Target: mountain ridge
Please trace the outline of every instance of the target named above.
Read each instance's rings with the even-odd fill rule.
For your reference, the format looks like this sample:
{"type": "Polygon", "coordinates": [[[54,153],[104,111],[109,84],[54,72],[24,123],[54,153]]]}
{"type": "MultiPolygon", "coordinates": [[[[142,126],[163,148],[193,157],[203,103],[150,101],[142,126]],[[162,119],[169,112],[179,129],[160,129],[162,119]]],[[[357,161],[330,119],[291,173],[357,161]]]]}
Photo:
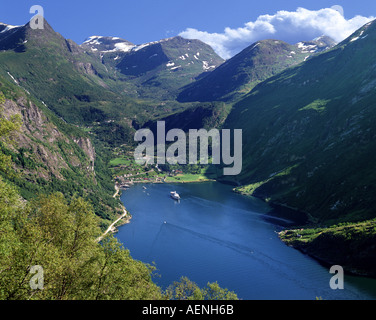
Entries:
{"type": "Polygon", "coordinates": [[[243,95],[251,90],[255,85],[287,68],[300,63],[308,59],[312,55],[327,49],[334,45],[334,40],[328,37],[320,37],[311,41],[302,41],[294,45],[289,44],[283,41],[273,39],[258,41],[252,44],[233,57],[228,60],[207,76],[183,88],[178,97],[178,101],[182,102],[197,101],[203,102],[216,100],[225,101],[233,101],[238,99],[243,95]]]}
{"type": "MultiPolygon", "coordinates": [[[[101,45],[101,40],[106,38],[95,39],[98,43],[91,45],[91,50],[98,54],[103,64],[117,70],[119,75],[119,79],[125,82],[132,84],[134,86],[127,92],[134,97],[149,98],[157,98],[160,100],[170,100],[175,98],[180,88],[192,82],[197,78],[206,73],[211,71],[224,62],[224,60],[218,56],[210,46],[199,40],[190,40],[177,36],[139,45],[126,45],[126,50],[117,50],[113,49],[100,51],[101,45]]],[[[122,44],[124,40],[116,39],[114,45],[122,44]]],[[[84,44],[80,45],[85,48],[88,46],[84,44]]]]}
{"type": "Polygon", "coordinates": [[[350,221],[373,218],[375,210],[372,195],[374,177],[372,173],[372,162],[374,151],[372,119],[376,116],[370,107],[375,99],[374,92],[375,82],[373,73],[374,67],[374,53],[372,42],[376,37],[376,22],[365,25],[348,38],[330,50],[316,56],[302,64],[287,70],[259,84],[242,100],[235,104],[227,120],[227,124],[231,127],[243,128],[245,139],[245,157],[243,173],[239,178],[246,186],[237,189],[241,192],[256,195],[269,201],[292,207],[298,210],[308,212],[311,216],[311,221],[317,223],[329,223],[333,221],[350,221]]]}

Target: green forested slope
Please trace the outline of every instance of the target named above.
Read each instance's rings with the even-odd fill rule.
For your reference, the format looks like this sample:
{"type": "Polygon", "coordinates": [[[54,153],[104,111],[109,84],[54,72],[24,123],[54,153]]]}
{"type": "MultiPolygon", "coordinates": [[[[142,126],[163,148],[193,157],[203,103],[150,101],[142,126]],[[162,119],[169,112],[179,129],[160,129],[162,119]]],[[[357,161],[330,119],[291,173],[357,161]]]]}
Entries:
{"type": "Polygon", "coordinates": [[[95,240],[103,233],[103,227],[115,214],[116,200],[112,198],[112,192],[106,188],[111,175],[107,174],[103,163],[97,166],[94,162],[102,162],[105,155],[101,149],[101,156],[96,154],[89,138],[79,129],[60,120],[17,86],[0,77],[1,90],[0,99],[0,256],[0,300],[125,300],[130,299],[145,300],[172,299],[238,299],[235,294],[219,287],[217,283],[208,284],[207,288],[200,289],[196,284],[186,279],[175,283],[165,292],[152,281],[154,267],[132,259],[130,252],[117,242],[113,235],[107,236],[99,243],[95,240]],[[44,277],[34,282],[35,272],[33,267],[37,267],[37,275],[44,277]]]}
{"type": "Polygon", "coordinates": [[[112,197],[115,191],[109,166],[113,145],[130,142],[132,125],[176,111],[179,107],[168,105],[161,110],[145,102],[133,100],[122,94],[117,86],[109,87],[113,82],[111,72],[72,42],[61,37],[46,22],[44,30],[31,30],[28,24],[0,37],[0,156],[0,300],[58,300],[197,299],[237,299],[235,294],[219,287],[215,282],[202,289],[187,279],[175,283],[165,292],[152,281],[155,268],[133,259],[128,251],[112,235],[108,235],[98,243],[97,239],[122,210],[119,199],[112,197]],[[34,266],[43,267],[43,284],[40,280],[35,283],[42,286],[43,290],[32,288],[34,266]]]}
{"type": "Polygon", "coordinates": [[[347,271],[355,274],[376,277],[376,227],[375,225],[376,221],[374,219],[356,223],[345,223],[331,226],[327,228],[314,228],[287,230],[280,232],[280,237],[285,243],[313,256],[318,259],[330,265],[340,265],[347,271]]]}
{"type": "Polygon", "coordinates": [[[0,174],[3,178],[18,187],[20,193],[24,199],[31,200],[39,195],[59,191],[68,196],[78,195],[90,200],[94,206],[97,214],[102,218],[103,228],[114,218],[119,204],[112,196],[114,188],[110,172],[107,165],[109,154],[97,140],[77,127],[64,122],[39,101],[9,80],[0,76],[0,109],[3,121],[7,121],[16,118],[20,129],[12,133],[12,142],[8,144],[5,138],[0,140],[0,153],[10,159],[12,170],[2,170],[0,174]]]}
{"type": "Polygon", "coordinates": [[[375,106],[376,96],[375,86],[376,82],[375,61],[376,24],[373,22],[366,25],[330,51],[319,55],[296,67],[289,69],[257,86],[241,101],[235,105],[225,126],[243,129],[243,170],[238,179],[245,186],[237,190],[246,193],[256,195],[268,200],[306,212],[310,215],[311,221],[325,223],[344,221],[357,221],[375,217],[376,209],[374,198],[376,181],[374,166],[376,158],[376,130],[374,125],[376,118],[375,106]]]}

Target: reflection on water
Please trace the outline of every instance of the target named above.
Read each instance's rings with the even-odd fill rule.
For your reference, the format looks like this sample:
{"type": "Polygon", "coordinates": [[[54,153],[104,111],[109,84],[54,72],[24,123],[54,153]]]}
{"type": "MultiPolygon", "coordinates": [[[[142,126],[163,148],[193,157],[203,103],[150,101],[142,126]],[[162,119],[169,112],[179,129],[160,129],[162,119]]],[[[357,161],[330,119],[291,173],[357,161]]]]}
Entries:
{"type": "Polygon", "coordinates": [[[270,214],[271,208],[259,199],[245,197],[231,192],[231,187],[214,182],[209,183],[169,185],[165,184],[149,185],[145,191],[141,185],[133,187],[123,193],[122,200],[133,217],[130,224],[120,227],[117,237],[131,252],[133,258],[149,263],[155,262],[160,276],[153,280],[164,288],[182,276],[186,276],[201,286],[205,286],[209,282],[218,281],[219,285],[235,291],[241,299],[314,299],[319,296],[325,299],[376,299],[376,280],[345,275],[345,290],[331,290],[329,286],[331,275],[328,268],[302,253],[283,244],[279,239],[277,234],[282,228],[294,223],[288,219],[270,214]],[[169,196],[171,190],[175,190],[181,195],[181,201],[175,201],[169,196]]]}

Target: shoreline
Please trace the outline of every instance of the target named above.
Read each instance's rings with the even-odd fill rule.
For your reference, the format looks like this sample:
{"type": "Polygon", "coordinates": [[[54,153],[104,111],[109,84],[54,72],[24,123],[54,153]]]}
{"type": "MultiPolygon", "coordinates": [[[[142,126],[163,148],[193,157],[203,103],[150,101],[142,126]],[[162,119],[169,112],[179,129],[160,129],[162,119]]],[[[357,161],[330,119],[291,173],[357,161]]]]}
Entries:
{"type": "Polygon", "coordinates": [[[98,243],[103,240],[103,239],[107,234],[111,232],[113,234],[117,232],[119,232],[118,231],[117,227],[130,223],[132,218],[131,214],[129,213],[125,207],[123,207],[123,214],[110,225],[103,234],[96,239],[97,244],[98,243]],[[114,226],[123,219],[126,218],[122,223],[116,227],[114,226]]]}
{"type": "MultiPolygon", "coordinates": [[[[286,215],[290,218],[295,217],[294,222],[296,222],[299,227],[307,226],[309,222],[308,214],[294,209],[278,203],[266,202],[264,198],[252,196],[254,197],[259,199],[270,205],[271,209],[271,213],[276,210],[282,210],[282,216],[286,215]],[[297,217],[295,216],[303,213],[304,217],[297,217]]],[[[335,264],[334,262],[325,260],[323,258],[313,254],[310,254],[309,250],[298,245],[294,245],[290,244],[281,237],[282,233],[292,230],[291,228],[286,228],[278,234],[278,239],[282,242],[287,246],[299,251],[304,254],[316,260],[320,264],[327,267],[335,264]]],[[[124,212],[122,216],[112,223],[102,236],[97,239],[97,242],[99,242],[110,232],[115,233],[118,231],[115,225],[117,223],[129,214],[129,217],[120,226],[130,223],[132,218],[128,211],[124,208],[124,212]]],[[[188,181],[168,181],[167,182],[165,178],[162,182],[150,181],[144,181],[143,183],[154,184],[166,183],[175,184],[197,183],[212,182],[216,182],[223,183],[215,179],[196,180],[188,181]]],[[[355,276],[367,277],[374,278],[367,274],[362,273],[358,273],[353,269],[347,266],[343,268],[347,273],[355,276]]],[[[233,187],[232,192],[239,194],[243,196],[251,196],[251,195],[241,192],[240,192],[233,187]]],[[[114,196],[118,195],[121,189],[116,184],[115,186],[116,192],[114,196]]],[[[142,183],[141,181],[134,184],[142,183]]]]}
{"type": "Polygon", "coordinates": [[[297,209],[281,203],[270,201],[266,201],[265,198],[240,191],[235,188],[232,191],[243,196],[251,196],[260,199],[269,205],[272,209],[270,213],[272,213],[278,210],[282,216],[286,216],[292,219],[296,225],[290,227],[286,227],[278,233],[279,240],[289,247],[300,252],[305,255],[313,259],[323,266],[329,268],[334,265],[341,265],[343,268],[345,273],[352,276],[376,279],[376,273],[365,270],[367,269],[360,270],[348,263],[345,264],[340,261],[341,257],[336,261],[322,254],[315,252],[310,252],[312,251],[307,243],[295,241],[290,241],[284,238],[284,235],[289,232],[294,232],[299,229],[311,229],[317,227],[311,219],[311,215],[309,213],[301,211],[297,209]]]}
{"type": "MultiPolygon", "coordinates": [[[[125,207],[123,207],[124,213],[110,225],[107,229],[101,236],[96,239],[96,242],[100,242],[109,232],[114,233],[118,232],[117,227],[116,228],[115,225],[116,224],[124,218],[128,216],[128,218],[122,223],[118,226],[119,227],[130,223],[132,218],[131,214],[127,211],[125,207]]],[[[166,178],[161,181],[152,181],[148,180],[146,181],[135,181],[129,182],[131,186],[135,184],[157,184],[168,183],[172,184],[177,183],[175,184],[194,183],[215,182],[218,180],[212,179],[199,180],[189,181],[176,181],[172,182],[166,181],[166,178]]],[[[120,191],[123,190],[127,190],[127,188],[122,188],[120,185],[120,188],[116,182],[114,187],[116,192],[114,193],[113,198],[115,198],[120,195],[120,191]]],[[[121,202],[120,198],[119,196],[119,201],[121,202]]]]}
{"type": "Polygon", "coordinates": [[[311,217],[309,213],[299,210],[296,208],[288,206],[288,205],[272,201],[268,201],[263,197],[251,194],[245,193],[247,192],[239,191],[236,187],[232,189],[233,192],[243,196],[249,197],[253,197],[261,200],[270,206],[272,210],[269,212],[272,214],[277,210],[279,214],[278,215],[292,220],[299,228],[304,226],[305,227],[311,223],[310,217],[311,217]]]}
{"type": "Polygon", "coordinates": [[[353,267],[348,265],[342,265],[337,262],[331,261],[327,259],[323,258],[316,254],[311,253],[308,249],[303,246],[294,244],[289,244],[280,237],[284,231],[282,231],[278,233],[279,238],[283,243],[289,247],[299,251],[300,252],[305,255],[315,260],[320,264],[325,267],[329,269],[332,266],[336,265],[340,265],[343,269],[346,275],[347,274],[353,276],[374,279],[376,279],[376,275],[373,273],[369,273],[368,274],[366,270],[360,271],[353,267]]]}
{"type": "MultiPolygon", "coordinates": [[[[278,238],[288,246],[314,259],[324,266],[329,267],[334,265],[338,265],[342,266],[346,274],[354,276],[376,279],[376,273],[374,269],[375,263],[375,250],[373,246],[374,242],[374,235],[359,234],[359,228],[368,222],[360,222],[358,224],[319,229],[315,230],[310,227],[306,229],[286,229],[279,232],[278,238]]],[[[374,223],[370,222],[372,229],[374,223]]]]}

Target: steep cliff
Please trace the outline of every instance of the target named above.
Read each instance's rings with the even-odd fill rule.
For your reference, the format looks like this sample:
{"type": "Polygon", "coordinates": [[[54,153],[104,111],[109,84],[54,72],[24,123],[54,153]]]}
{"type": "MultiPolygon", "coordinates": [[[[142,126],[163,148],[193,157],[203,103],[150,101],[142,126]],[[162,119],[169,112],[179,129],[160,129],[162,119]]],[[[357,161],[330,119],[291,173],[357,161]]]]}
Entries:
{"type": "Polygon", "coordinates": [[[113,218],[119,204],[112,197],[113,185],[110,174],[103,165],[104,161],[97,155],[92,137],[76,126],[68,124],[50,111],[45,103],[38,100],[20,86],[0,76],[0,118],[10,119],[16,115],[20,120],[20,128],[12,137],[11,142],[0,141],[0,151],[11,158],[13,166],[13,174],[6,172],[0,172],[3,177],[17,186],[25,200],[29,200],[41,193],[47,194],[58,190],[68,196],[79,195],[89,199],[94,206],[96,213],[104,219],[104,226],[106,221],[113,218]],[[96,166],[96,159],[99,159],[99,166],[96,166]]]}

